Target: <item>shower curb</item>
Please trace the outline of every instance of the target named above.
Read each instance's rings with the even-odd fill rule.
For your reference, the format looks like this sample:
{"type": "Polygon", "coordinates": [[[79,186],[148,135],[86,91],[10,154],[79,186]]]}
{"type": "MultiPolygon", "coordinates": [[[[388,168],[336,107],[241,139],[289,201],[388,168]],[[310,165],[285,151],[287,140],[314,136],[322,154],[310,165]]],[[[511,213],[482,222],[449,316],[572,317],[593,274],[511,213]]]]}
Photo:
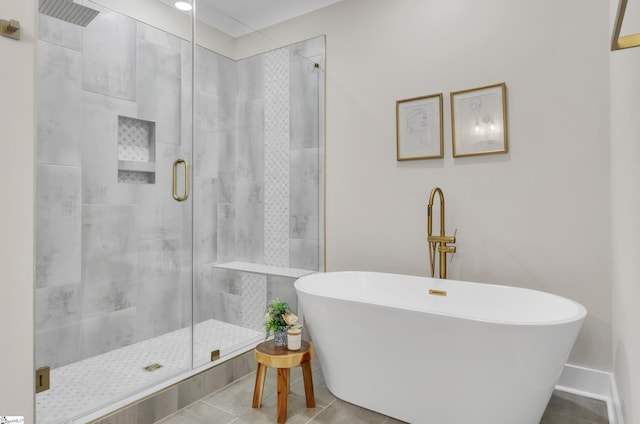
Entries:
{"type": "Polygon", "coordinates": [[[201,371],[197,369],[189,376],[173,382],[169,381],[167,386],[139,394],[140,398],[128,402],[124,400],[113,406],[114,410],[110,411],[101,410],[69,422],[75,424],[85,423],[90,424],[152,424],[197,401],[256,370],[256,366],[253,350],[255,346],[251,345],[247,349],[240,352],[235,356],[206,369],[201,371]]]}

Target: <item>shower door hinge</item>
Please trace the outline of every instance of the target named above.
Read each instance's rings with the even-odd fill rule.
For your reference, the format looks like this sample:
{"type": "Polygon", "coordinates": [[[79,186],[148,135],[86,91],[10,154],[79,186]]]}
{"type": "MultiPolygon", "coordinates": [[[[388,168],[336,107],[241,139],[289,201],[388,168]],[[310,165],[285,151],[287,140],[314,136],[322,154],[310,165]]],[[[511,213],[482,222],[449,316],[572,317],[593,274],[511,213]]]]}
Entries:
{"type": "Polygon", "coordinates": [[[211,352],[211,361],[215,361],[219,359],[220,359],[220,350],[218,349],[211,352]]]}
{"type": "Polygon", "coordinates": [[[50,389],[50,367],[47,366],[36,369],[35,374],[35,393],[39,393],[50,389]]]}

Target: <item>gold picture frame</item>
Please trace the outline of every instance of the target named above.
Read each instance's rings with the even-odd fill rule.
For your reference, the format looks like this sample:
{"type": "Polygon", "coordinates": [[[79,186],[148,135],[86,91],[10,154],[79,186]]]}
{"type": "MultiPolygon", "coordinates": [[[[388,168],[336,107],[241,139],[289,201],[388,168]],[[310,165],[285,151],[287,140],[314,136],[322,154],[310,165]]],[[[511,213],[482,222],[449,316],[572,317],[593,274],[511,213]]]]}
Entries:
{"type": "Polygon", "coordinates": [[[453,157],[459,157],[503,153],[508,153],[508,130],[506,100],[506,83],[502,83],[454,92],[450,93],[451,103],[452,137],[453,157]]]}
{"type": "Polygon", "coordinates": [[[444,157],[443,115],[443,93],[429,95],[405,99],[396,101],[396,109],[397,161],[438,158],[444,157]]]}
{"type": "Polygon", "coordinates": [[[640,47],[640,33],[631,34],[622,36],[621,33],[628,1],[626,0],[619,0],[618,7],[614,24],[613,33],[611,43],[611,51],[613,51],[636,47],[640,47]]]}

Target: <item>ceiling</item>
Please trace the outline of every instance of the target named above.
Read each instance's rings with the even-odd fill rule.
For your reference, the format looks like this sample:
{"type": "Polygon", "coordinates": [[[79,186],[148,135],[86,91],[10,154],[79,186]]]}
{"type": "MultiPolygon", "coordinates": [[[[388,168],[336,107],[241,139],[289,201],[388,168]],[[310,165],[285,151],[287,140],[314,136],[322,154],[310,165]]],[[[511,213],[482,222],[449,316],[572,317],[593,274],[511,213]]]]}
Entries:
{"type": "MultiPolygon", "coordinates": [[[[250,33],[305,14],[343,0],[197,0],[196,5],[197,19],[233,37],[237,38],[250,33]]],[[[167,4],[173,5],[174,0],[159,0],[167,4]]]]}

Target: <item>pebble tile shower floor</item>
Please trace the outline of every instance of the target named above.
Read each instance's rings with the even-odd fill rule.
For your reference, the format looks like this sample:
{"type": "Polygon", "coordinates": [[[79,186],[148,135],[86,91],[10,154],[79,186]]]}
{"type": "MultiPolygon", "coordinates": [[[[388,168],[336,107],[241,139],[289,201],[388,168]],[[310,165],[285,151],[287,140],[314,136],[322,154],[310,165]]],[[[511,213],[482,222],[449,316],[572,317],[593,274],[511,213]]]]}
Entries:
{"type": "MultiPolygon", "coordinates": [[[[191,328],[184,328],[158,337],[115,350],[81,361],[51,370],[51,389],[36,395],[37,424],[53,424],[66,423],[72,417],[76,417],[92,409],[97,409],[140,389],[150,387],[157,383],[187,370],[191,370],[191,328]],[[163,365],[158,370],[151,372],[143,370],[144,367],[155,363],[163,365]]],[[[211,350],[220,349],[223,355],[264,337],[265,333],[211,319],[196,325],[195,330],[194,356],[196,365],[205,363],[210,360],[211,350]]]]}
{"type": "MultiPolygon", "coordinates": [[[[268,369],[264,388],[263,403],[260,409],[251,408],[255,377],[255,372],[194,403],[157,423],[158,424],[270,424],[276,422],[276,402],[277,398],[275,373],[274,369],[268,369]]],[[[334,397],[327,388],[318,362],[314,359],[312,363],[316,405],[315,409],[306,409],[304,387],[300,368],[291,369],[291,392],[288,399],[287,424],[403,424],[400,421],[348,403],[334,397]]],[[[553,395],[540,424],[609,424],[606,403],[602,401],[557,391],[553,395]]]]}

